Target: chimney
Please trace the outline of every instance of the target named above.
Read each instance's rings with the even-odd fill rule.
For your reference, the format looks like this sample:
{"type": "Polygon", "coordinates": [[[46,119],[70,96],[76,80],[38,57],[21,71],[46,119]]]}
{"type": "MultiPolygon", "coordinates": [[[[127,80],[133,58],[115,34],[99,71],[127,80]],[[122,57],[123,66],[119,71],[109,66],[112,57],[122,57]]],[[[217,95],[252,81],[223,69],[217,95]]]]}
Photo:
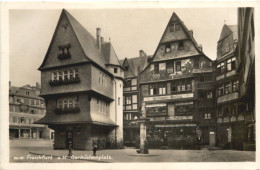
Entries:
{"type": "Polygon", "coordinates": [[[143,50],[139,50],[139,57],[143,57],[147,55],[146,54],[143,50]]]}
{"type": "Polygon", "coordinates": [[[199,44],[198,47],[201,52],[202,50],[203,49],[201,44],[199,44]]]}
{"type": "Polygon", "coordinates": [[[104,42],[104,37],[101,37],[101,44],[105,43],[104,42]]]}
{"type": "Polygon", "coordinates": [[[11,81],[9,81],[9,87],[11,87],[11,81]]]}
{"type": "Polygon", "coordinates": [[[192,37],[193,37],[193,30],[190,30],[189,32],[192,37]]]}
{"type": "Polygon", "coordinates": [[[101,50],[101,29],[100,28],[96,28],[96,43],[99,50],[100,52],[101,50]]]}
{"type": "Polygon", "coordinates": [[[42,88],[41,87],[39,82],[36,82],[36,88],[38,89],[42,88]]]}

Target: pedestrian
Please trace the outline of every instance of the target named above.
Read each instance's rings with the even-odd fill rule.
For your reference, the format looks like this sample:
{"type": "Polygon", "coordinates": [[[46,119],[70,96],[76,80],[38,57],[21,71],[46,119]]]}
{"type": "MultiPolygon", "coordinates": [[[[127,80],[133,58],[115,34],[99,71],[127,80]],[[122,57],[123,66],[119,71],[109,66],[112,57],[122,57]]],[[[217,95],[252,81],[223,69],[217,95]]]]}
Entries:
{"type": "Polygon", "coordinates": [[[93,155],[96,156],[97,146],[97,142],[95,141],[93,141],[93,155]]]}

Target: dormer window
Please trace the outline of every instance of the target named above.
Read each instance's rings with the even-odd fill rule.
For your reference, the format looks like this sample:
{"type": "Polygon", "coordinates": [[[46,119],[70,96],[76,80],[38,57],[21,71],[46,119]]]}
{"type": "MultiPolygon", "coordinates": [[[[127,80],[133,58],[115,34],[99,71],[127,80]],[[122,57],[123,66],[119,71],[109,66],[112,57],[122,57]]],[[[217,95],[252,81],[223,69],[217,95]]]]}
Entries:
{"type": "Polygon", "coordinates": [[[59,46],[59,53],[58,57],[60,60],[67,59],[71,57],[69,50],[70,48],[70,44],[67,45],[59,46]]]}
{"type": "Polygon", "coordinates": [[[168,43],[165,47],[165,51],[166,53],[170,53],[171,51],[171,45],[169,44],[168,43]]]}

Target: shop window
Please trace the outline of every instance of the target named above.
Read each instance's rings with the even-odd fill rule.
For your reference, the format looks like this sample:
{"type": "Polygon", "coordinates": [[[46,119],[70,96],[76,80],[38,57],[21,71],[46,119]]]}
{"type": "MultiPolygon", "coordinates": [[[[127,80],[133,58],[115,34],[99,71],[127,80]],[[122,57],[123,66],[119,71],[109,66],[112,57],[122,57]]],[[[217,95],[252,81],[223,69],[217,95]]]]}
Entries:
{"type": "Polygon", "coordinates": [[[175,114],[178,115],[187,115],[191,114],[193,109],[193,105],[189,105],[191,104],[187,105],[178,105],[180,106],[175,105],[175,114]]]}

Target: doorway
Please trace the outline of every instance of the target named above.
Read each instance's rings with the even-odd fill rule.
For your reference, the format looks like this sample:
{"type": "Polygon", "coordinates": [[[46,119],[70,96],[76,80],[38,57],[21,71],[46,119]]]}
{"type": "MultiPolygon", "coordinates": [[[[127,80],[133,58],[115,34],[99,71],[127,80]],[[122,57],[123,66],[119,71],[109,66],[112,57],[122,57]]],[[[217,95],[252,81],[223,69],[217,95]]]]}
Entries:
{"type": "Polygon", "coordinates": [[[69,144],[70,142],[73,149],[73,132],[71,131],[67,131],[66,134],[66,149],[70,148],[69,147],[69,144]]]}

